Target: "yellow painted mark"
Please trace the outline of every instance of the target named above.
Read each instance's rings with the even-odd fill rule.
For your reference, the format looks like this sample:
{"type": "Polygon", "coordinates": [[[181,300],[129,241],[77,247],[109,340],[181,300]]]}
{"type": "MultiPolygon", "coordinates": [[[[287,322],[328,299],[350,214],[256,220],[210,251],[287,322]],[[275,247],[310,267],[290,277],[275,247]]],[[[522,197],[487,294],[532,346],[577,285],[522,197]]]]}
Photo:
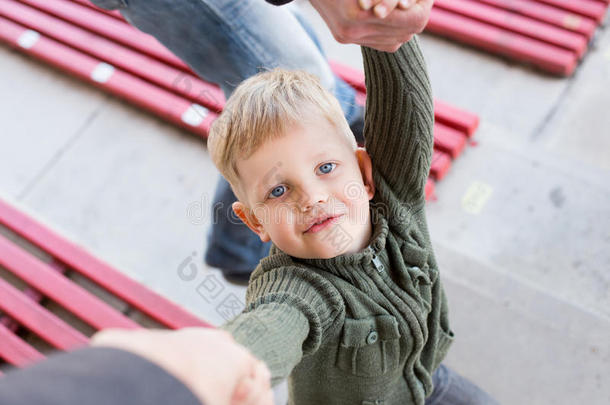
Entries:
{"type": "Polygon", "coordinates": [[[462,199],[462,208],[467,212],[473,214],[479,214],[491,196],[493,192],[493,188],[489,185],[483,182],[475,181],[469,187],[462,199]]]}
{"type": "Polygon", "coordinates": [[[581,17],[574,14],[569,14],[571,15],[568,15],[564,18],[563,25],[566,29],[575,30],[579,27],[582,21],[581,17]]]}

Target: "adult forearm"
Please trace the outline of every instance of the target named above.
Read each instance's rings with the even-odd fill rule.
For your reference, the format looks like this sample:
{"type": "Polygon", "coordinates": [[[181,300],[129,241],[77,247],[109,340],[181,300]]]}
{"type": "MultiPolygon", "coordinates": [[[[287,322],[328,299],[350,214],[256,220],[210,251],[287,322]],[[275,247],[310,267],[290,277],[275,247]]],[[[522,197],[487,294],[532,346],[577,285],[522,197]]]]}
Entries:
{"type": "Polygon", "coordinates": [[[0,405],[73,405],[82,404],[95,405],[118,404],[149,405],[171,403],[177,405],[198,405],[202,403],[183,383],[162,368],[143,358],[127,351],[110,348],[89,348],[74,352],[54,355],[47,360],[25,369],[10,372],[0,380],[0,405]]]}

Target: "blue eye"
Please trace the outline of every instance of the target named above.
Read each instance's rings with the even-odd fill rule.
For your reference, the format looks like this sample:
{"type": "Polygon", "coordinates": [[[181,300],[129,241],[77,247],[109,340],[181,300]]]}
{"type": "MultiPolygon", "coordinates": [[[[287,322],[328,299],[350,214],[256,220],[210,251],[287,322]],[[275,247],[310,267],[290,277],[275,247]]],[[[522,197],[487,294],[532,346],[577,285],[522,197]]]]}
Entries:
{"type": "Polygon", "coordinates": [[[319,167],[320,171],[324,174],[330,173],[334,168],[337,165],[334,163],[325,163],[319,167]]]}
{"type": "Polygon", "coordinates": [[[275,187],[271,192],[269,196],[272,198],[277,198],[282,196],[283,194],[284,186],[280,185],[280,186],[275,187]]]}

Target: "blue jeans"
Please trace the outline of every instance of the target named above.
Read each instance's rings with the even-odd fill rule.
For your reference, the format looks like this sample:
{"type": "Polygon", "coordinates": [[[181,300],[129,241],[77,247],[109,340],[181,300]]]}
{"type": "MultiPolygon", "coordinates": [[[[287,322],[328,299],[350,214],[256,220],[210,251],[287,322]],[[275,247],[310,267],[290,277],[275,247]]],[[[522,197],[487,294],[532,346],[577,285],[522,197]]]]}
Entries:
{"type": "Polygon", "coordinates": [[[432,395],[426,399],[425,405],[498,405],[498,402],[489,395],[467,379],[461,376],[443,364],[441,364],[432,376],[434,387],[432,395]]]}
{"type": "MultiPolygon", "coordinates": [[[[355,105],[355,90],[333,74],[313,32],[294,7],[290,6],[277,7],[260,0],[91,0],[97,5],[106,9],[119,9],[123,16],[135,27],[154,36],[177,56],[185,62],[204,80],[217,83],[227,98],[241,81],[263,70],[275,67],[305,70],[318,76],[325,87],[334,93],[340,103],[346,118],[350,124],[362,114],[362,110],[355,105]]],[[[234,215],[231,206],[236,199],[227,181],[220,175],[214,197],[212,212],[212,225],[208,235],[208,243],[205,260],[208,265],[235,273],[249,274],[269,251],[270,242],[265,244],[234,215]]]]}

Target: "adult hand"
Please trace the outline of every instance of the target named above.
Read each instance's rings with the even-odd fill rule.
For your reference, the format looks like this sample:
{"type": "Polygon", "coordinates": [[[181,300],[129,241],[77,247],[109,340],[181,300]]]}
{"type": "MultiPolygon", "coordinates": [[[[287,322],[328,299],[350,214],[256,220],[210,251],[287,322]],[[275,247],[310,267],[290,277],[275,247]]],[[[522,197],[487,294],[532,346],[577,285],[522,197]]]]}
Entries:
{"type": "Polygon", "coordinates": [[[341,43],[353,43],[373,48],[381,51],[394,52],[405,42],[411,39],[414,34],[422,32],[428,21],[433,0],[410,0],[413,4],[398,0],[310,0],[311,5],[315,8],[327,24],[336,40],[341,43]]]}
{"type": "Polygon", "coordinates": [[[273,405],[273,395],[270,385],[270,373],[264,363],[258,360],[246,349],[235,342],[230,334],[224,331],[205,328],[186,328],[176,331],[154,330],[130,330],[108,329],[94,335],[91,340],[91,346],[107,346],[129,351],[151,361],[179,379],[206,405],[273,405]]]}

